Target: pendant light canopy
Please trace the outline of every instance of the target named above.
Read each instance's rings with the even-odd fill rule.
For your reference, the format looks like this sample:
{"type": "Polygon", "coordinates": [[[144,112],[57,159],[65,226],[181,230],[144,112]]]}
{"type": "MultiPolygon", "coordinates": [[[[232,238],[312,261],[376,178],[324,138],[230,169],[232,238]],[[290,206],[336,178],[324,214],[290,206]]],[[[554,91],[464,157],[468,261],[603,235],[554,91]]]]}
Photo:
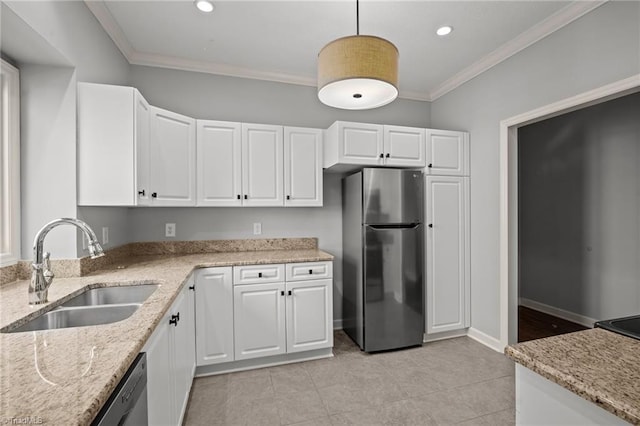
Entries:
{"type": "Polygon", "coordinates": [[[329,43],[321,50],[318,56],[318,97],[322,103],[337,108],[355,110],[371,109],[383,106],[395,100],[397,96],[398,50],[392,43],[379,37],[359,35],[359,6],[357,0],[357,35],[340,38],[329,43]]]}

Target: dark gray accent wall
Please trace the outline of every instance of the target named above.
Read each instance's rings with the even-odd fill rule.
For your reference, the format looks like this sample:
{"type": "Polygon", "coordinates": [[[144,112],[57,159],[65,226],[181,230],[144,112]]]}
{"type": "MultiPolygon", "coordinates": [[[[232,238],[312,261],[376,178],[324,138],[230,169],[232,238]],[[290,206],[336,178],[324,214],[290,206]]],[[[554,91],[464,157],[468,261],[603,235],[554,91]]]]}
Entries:
{"type": "Polygon", "coordinates": [[[518,200],[520,297],[597,320],[635,314],[640,311],[640,92],[520,128],[518,132],[518,200]]]}

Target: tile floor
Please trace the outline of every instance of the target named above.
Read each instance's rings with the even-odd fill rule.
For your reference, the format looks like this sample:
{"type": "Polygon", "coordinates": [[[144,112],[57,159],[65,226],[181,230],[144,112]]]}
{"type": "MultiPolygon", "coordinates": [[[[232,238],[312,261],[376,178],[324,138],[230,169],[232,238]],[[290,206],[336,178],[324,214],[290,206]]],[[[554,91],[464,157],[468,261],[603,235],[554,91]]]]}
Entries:
{"type": "Polygon", "coordinates": [[[365,354],[340,330],[335,335],[333,358],[195,379],[184,425],[342,425],[349,424],[372,425],[437,425],[444,424],[477,425],[511,425],[515,423],[514,399],[515,391],[513,362],[504,356],[466,337],[426,344],[422,347],[376,354],[365,354]]]}

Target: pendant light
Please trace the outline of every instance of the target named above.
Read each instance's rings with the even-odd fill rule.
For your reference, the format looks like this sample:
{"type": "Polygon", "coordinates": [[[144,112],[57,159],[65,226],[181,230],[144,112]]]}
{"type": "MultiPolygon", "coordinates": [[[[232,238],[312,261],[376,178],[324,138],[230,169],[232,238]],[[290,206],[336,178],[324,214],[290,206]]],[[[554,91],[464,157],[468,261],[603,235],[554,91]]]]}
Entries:
{"type": "Polygon", "coordinates": [[[321,102],[332,107],[353,110],[360,110],[376,108],[387,104],[395,100],[398,94],[397,84],[398,64],[398,51],[395,45],[380,37],[359,34],[359,0],[356,0],[356,35],[337,39],[327,44],[318,54],[318,97],[321,102]]]}

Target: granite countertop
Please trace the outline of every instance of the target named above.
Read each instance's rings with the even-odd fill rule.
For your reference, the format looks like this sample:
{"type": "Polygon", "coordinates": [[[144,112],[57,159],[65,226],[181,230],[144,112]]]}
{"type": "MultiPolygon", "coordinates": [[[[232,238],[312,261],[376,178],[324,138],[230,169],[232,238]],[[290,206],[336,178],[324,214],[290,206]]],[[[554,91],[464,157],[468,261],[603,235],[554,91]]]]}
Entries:
{"type": "Polygon", "coordinates": [[[28,305],[28,281],[22,280],[0,287],[0,327],[4,328],[25,317],[33,317],[58,305],[61,301],[89,286],[127,285],[153,282],[162,284],[132,316],[125,320],[105,325],[19,333],[0,333],[0,423],[27,422],[58,425],[89,424],[103,405],[172,303],[195,268],[258,264],[289,263],[333,260],[333,256],[318,249],[206,253],[182,255],[157,255],[133,256],[110,267],[82,277],[68,278],[56,278],[49,290],[49,304],[32,307],[28,305]]]}
{"type": "Polygon", "coordinates": [[[597,328],[578,332],[515,344],[506,348],[504,353],[515,361],[632,424],[640,424],[640,341],[597,328]]]}

